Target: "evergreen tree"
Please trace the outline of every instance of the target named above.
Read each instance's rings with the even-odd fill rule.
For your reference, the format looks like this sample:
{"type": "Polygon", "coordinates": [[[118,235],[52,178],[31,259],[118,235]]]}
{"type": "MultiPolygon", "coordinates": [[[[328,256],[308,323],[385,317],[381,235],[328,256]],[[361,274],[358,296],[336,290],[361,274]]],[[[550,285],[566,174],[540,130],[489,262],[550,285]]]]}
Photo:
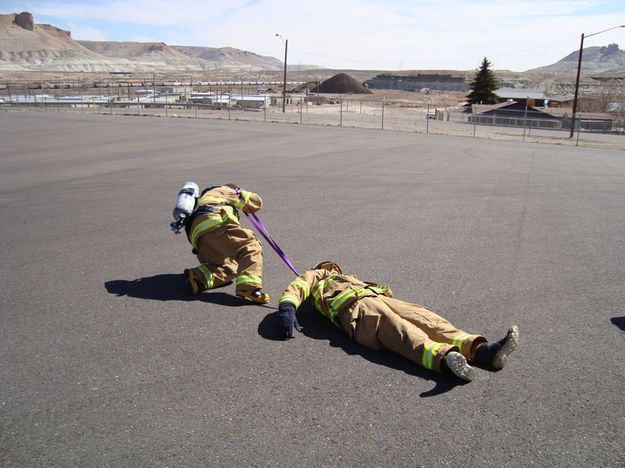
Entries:
{"type": "Polygon", "coordinates": [[[495,74],[490,68],[491,64],[485,56],[482,62],[480,68],[476,70],[476,74],[474,79],[470,84],[471,91],[467,96],[468,104],[467,109],[470,113],[471,104],[493,104],[497,103],[498,97],[494,92],[499,87],[495,74]]]}

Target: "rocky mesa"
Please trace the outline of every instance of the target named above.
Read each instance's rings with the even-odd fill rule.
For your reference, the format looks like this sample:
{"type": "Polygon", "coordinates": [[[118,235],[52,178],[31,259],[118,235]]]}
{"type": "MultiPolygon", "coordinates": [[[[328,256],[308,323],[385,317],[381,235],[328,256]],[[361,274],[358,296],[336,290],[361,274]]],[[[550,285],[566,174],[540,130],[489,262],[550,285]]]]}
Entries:
{"type": "Polygon", "coordinates": [[[17,14],[0,15],[0,71],[28,72],[41,70],[61,72],[150,72],[224,70],[280,70],[283,65],[281,60],[229,47],[221,48],[181,46],[170,46],[164,43],[77,41],[72,38],[70,32],[45,24],[35,24],[31,13],[24,12],[17,14]]]}

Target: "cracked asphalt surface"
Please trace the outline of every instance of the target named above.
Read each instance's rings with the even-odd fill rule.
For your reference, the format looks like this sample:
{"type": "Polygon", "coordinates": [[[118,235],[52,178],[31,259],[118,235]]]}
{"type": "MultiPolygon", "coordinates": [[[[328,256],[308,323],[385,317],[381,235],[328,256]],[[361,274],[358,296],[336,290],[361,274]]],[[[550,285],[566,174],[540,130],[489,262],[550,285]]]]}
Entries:
{"type": "Polygon", "coordinates": [[[9,466],[621,466],[625,463],[625,288],[625,152],[383,131],[257,123],[0,111],[1,304],[0,327],[0,465],[9,466]],[[178,189],[187,179],[205,185],[234,182],[263,196],[262,221],[300,271],[328,258],[337,261],[347,273],[391,285],[396,297],[428,306],[465,330],[499,340],[509,324],[519,324],[522,343],[504,370],[494,373],[479,368],[477,380],[465,385],[422,369],[392,353],[369,350],[351,342],[320,315],[298,312],[305,331],[286,343],[275,339],[275,305],[293,275],[265,243],[265,283],[273,302],[264,308],[233,297],[233,285],[189,299],[182,293],[181,272],[196,263],[186,239],[172,234],[168,226],[178,189]]]}

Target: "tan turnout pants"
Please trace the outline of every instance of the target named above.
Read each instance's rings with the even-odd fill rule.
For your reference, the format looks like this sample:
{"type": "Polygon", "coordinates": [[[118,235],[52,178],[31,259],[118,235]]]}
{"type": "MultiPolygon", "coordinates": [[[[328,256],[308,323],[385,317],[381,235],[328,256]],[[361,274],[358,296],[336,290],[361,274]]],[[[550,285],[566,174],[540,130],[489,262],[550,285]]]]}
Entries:
{"type": "Polygon", "coordinates": [[[200,265],[193,269],[194,275],[207,289],[216,288],[234,279],[236,286],[236,292],[247,292],[262,288],[262,273],[263,267],[262,248],[253,231],[247,229],[236,223],[228,221],[216,229],[202,234],[197,241],[197,255],[200,265]]]}
{"type": "Polygon", "coordinates": [[[447,320],[422,306],[383,296],[361,298],[348,308],[339,313],[339,319],[344,328],[359,344],[374,349],[385,349],[395,352],[424,367],[439,372],[442,358],[450,351],[458,351],[470,360],[477,345],[487,340],[482,336],[469,334],[458,329],[447,320]]]}

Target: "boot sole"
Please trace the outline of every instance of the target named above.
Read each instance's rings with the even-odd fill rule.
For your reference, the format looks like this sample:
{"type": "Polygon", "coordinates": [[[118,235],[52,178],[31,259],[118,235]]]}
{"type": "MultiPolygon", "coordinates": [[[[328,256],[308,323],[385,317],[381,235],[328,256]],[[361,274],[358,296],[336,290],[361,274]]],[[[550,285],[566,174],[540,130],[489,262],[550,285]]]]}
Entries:
{"type": "Polygon", "coordinates": [[[502,369],[507,364],[508,356],[515,350],[518,345],[519,341],[519,331],[517,326],[511,326],[508,331],[507,335],[507,339],[502,347],[495,356],[492,362],[492,367],[497,370],[502,369]]]}
{"type": "Polygon", "coordinates": [[[451,352],[445,357],[447,366],[452,373],[457,377],[467,382],[471,382],[475,378],[476,374],[475,369],[468,365],[467,361],[465,357],[459,353],[455,352],[451,352]]]}

